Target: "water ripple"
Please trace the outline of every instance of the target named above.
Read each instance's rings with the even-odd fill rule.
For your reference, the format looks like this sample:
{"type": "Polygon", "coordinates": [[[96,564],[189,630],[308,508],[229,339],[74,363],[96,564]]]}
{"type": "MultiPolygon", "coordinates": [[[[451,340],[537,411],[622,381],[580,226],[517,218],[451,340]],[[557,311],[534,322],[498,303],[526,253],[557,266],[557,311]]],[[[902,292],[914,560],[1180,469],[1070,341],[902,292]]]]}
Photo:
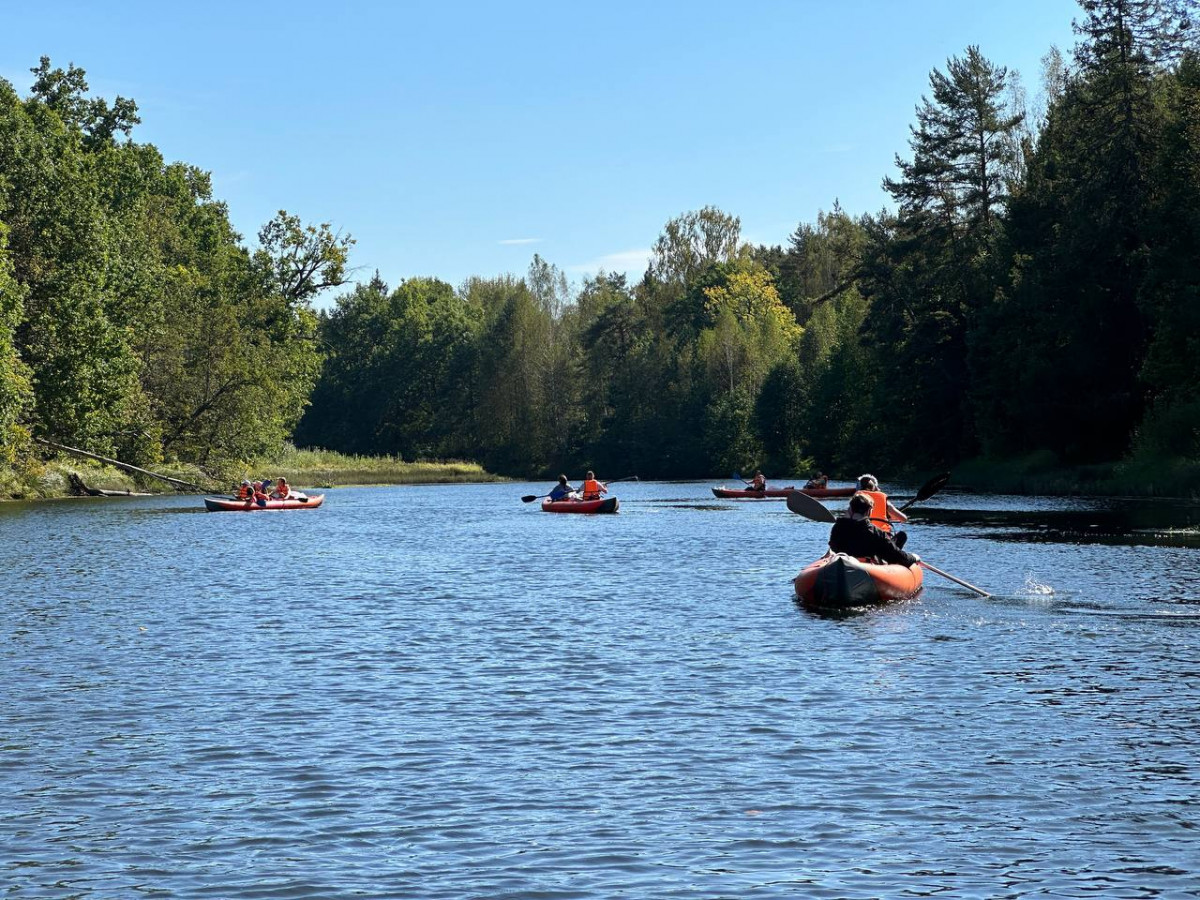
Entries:
{"type": "Polygon", "coordinates": [[[1176,505],[1157,523],[1153,506],[941,496],[915,517],[910,539],[923,557],[997,594],[987,601],[931,576],[918,600],[840,620],[809,616],[792,603],[790,576],[821,552],[827,531],[775,504],[713,504],[706,484],[624,484],[618,517],[549,516],[519,502],[526,485],[340,489],[313,515],[198,516],[189,497],[12,506],[1,510],[0,768],[6,795],[0,807],[0,873],[12,897],[348,898],[867,897],[896,896],[1198,896],[1199,617],[1190,614],[1200,595],[1187,524],[1200,518],[1176,505]]]}

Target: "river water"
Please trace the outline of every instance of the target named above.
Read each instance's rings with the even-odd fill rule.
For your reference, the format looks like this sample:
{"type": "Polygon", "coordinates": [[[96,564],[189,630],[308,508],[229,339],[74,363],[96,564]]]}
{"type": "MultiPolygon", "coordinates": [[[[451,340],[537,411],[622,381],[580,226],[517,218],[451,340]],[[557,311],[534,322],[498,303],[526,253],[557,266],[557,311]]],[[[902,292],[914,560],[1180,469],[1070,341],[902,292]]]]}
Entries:
{"type": "Polygon", "coordinates": [[[783,502],[715,501],[705,483],[614,484],[623,506],[618,516],[554,516],[518,499],[549,485],[482,485],[337,489],[319,510],[209,515],[194,496],[0,505],[0,896],[20,898],[771,898],[775,897],[1200,897],[1200,740],[1200,508],[1158,501],[1041,500],[945,493],[912,510],[909,550],[994,594],[985,599],[930,574],[918,599],[842,619],[820,618],[795,605],[790,578],[823,550],[828,527],[789,514],[783,502]]]}

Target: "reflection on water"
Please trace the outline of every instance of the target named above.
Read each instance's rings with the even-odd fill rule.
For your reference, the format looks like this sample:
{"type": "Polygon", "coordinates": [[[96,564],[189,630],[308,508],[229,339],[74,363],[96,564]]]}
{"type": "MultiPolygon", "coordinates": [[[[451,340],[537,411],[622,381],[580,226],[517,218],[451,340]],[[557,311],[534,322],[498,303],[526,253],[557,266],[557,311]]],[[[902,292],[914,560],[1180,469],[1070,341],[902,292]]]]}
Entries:
{"type": "MultiPolygon", "coordinates": [[[[1074,500],[1071,508],[1013,509],[973,508],[969,505],[942,506],[931,505],[914,514],[915,519],[927,524],[977,528],[987,540],[1013,541],[1021,543],[1085,543],[1192,548],[1200,547],[1200,504],[1188,501],[1118,499],[1092,501],[1086,505],[1074,500]]],[[[940,503],[954,502],[954,498],[939,499],[940,503]]]]}
{"type": "Polygon", "coordinates": [[[0,506],[0,780],[0,877],[11,897],[345,898],[606,897],[1197,896],[1197,735],[1200,731],[1200,581],[1191,542],[1141,540],[1197,528],[1195,509],[1170,504],[943,495],[915,508],[908,546],[930,562],[995,594],[986,600],[932,574],[918,599],[842,620],[813,617],[795,606],[790,578],[823,552],[829,528],[788,513],[783,503],[713,503],[708,484],[619,484],[617,516],[550,516],[519,500],[541,484],[331,490],[322,510],[258,515],[200,514],[197,497],[0,506]]]}

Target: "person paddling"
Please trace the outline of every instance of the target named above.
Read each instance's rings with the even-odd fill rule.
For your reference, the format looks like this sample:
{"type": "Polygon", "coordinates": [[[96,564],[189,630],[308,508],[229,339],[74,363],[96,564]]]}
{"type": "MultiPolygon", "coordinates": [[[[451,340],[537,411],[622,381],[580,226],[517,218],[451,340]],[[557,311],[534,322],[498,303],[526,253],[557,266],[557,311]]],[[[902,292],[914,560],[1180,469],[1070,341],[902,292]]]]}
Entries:
{"type": "Polygon", "coordinates": [[[247,479],[241,482],[236,494],[236,500],[249,501],[253,499],[254,495],[254,488],[250,481],[247,479]]]}
{"type": "Polygon", "coordinates": [[[605,485],[595,479],[594,471],[589,470],[587,473],[581,489],[583,501],[600,499],[601,494],[607,493],[607,489],[605,485]]]}
{"type": "Polygon", "coordinates": [[[569,484],[566,474],[561,474],[558,478],[558,483],[551,490],[548,495],[549,499],[553,502],[571,499],[575,493],[575,488],[569,484]]]}
{"type": "Polygon", "coordinates": [[[761,470],[757,470],[752,480],[748,485],[748,490],[759,492],[765,492],[767,488],[767,482],[761,470]]]}
{"type": "Polygon", "coordinates": [[[266,506],[269,499],[269,493],[271,489],[270,482],[265,479],[254,484],[253,502],[261,506],[266,506]]]}
{"type": "Polygon", "coordinates": [[[827,489],[829,479],[827,475],[820,472],[807,481],[804,487],[805,490],[820,489],[827,489]]]}
{"type": "Polygon", "coordinates": [[[887,563],[910,566],[920,562],[920,556],[902,550],[887,534],[873,524],[873,499],[865,492],[858,492],[851,497],[847,514],[834,522],[829,537],[829,548],[835,553],[842,553],[857,558],[875,558],[887,563]]]}
{"type": "MultiPolygon", "coordinates": [[[[872,511],[869,522],[887,534],[893,533],[893,523],[904,523],[908,521],[908,517],[889,502],[886,494],[880,491],[878,481],[873,475],[865,474],[859,477],[857,484],[858,492],[866,495],[872,502],[872,511]]],[[[902,548],[907,538],[906,532],[897,532],[893,537],[897,547],[902,548]]]]}

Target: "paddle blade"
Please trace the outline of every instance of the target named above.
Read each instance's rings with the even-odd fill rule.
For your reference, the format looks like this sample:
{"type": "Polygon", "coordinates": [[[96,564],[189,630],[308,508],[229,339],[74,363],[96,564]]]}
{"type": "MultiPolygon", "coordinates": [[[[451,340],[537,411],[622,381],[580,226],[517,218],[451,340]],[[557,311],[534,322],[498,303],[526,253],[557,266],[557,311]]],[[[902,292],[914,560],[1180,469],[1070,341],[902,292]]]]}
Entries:
{"type": "Polygon", "coordinates": [[[948,482],[950,478],[950,473],[946,472],[936,476],[921,486],[916,496],[899,507],[899,511],[903,512],[916,503],[926,500],[938,493],[948,482]]]}
{"type": "Polygon", "coordinates": [[[525,503],[529,503],[535,501],[539,497],[536,495],[526,495],[521,497],[521,502],[525,503]]]}
{"type": "Polygon", "coordinates": [[[919,489],[913,502],[917,502],[926,500],[938,493],[949,482],[951,475],[948,471],[932,478],[919,489]]]}
{"type": "Polygon", "coordinates": [[[837,520],[834,514],[816,499],[797,491],[793,491],[788,494],[786,502],[788,509],[792,512],[818,522],[832,523],[837,520]]]}

